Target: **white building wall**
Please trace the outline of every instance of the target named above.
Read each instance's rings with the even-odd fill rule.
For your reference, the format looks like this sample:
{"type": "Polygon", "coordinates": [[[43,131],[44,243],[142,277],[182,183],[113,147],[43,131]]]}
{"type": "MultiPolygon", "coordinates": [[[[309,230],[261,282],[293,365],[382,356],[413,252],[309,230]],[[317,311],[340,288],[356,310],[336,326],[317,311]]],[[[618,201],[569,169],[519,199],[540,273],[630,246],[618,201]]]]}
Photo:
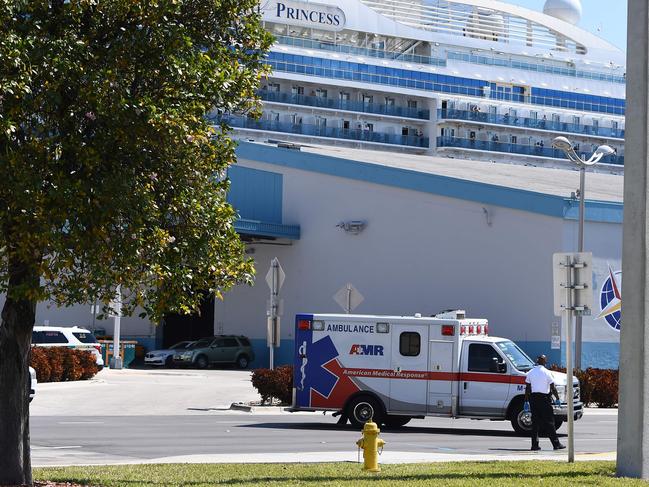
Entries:
{"type": "Polygon", "coordinates": [[[239,287],[228,293],[223,301],[216,304],[216,329],[228,333],[243,333],[256,340],[258,356],[264,356],[265,316],[268,291],[264,278],[272,257],[278,257],[287,275],[282,292],[284,303],[282,338],[287,340],[281,355],[287,360],[292,352],[293,321],[297,312],[341,312],[332,296],[347,283],[352,283],[366,299],[354,312],[373,314],[432,314],[448,308],[464,308],[472,317],[484,317],[490,320],[492,334],[511,337],[524,343],[549,345],[553,316],[551,254],[563,248],[563,220],[538,214],[498,207],[486,207],[478,203],[249,161],[239,160],[241,166],[284,173],[284,223],[301,225],[301,238],[291,246],[252,244],[258,275],[255,287],[239,287]],[[365,220],[368,226],[360,235],[351,235],[336,227],[340,221],[365,220]]]}

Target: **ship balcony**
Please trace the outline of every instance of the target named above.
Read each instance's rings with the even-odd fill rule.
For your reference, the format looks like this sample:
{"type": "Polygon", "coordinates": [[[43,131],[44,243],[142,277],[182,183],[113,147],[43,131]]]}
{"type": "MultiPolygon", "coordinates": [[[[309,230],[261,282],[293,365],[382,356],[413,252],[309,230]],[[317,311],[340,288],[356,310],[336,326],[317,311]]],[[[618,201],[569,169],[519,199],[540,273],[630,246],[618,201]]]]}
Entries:
{"type": "Polygon", "coordinates": [[[429,137],[413,135],[401,135],[358,129],[346,129],[342,128],[276,121],[272,120],[258,120],[241,116],[222,116],[222,120],[231,127],[250,130],[284,133],[303,136],[342,139],[370,143],[394,145],[418,148],[429,148],[429,137]]]}
{"type": "Polygon", "coordinates": [[[359,101],[344,100],[333,98],[301,95],[263,90],[257,92],[262,100],[268,102],[311,107],[332,110],[356,112],[386,116],[424,120],[430,120],[430,111],[427,109],[412,108],[404,106],[370,103],[359,101]]]}
{"type": "MultiPolygon", "coordinates": [[[[501,142],[479,140],[445,136],[437,137],[437,149],[450,148],[472,150],[483,152],[487,152],[511,154],[517,154],[529,156],[550,158],[567,160],[564,152],[561,150],[535,145],[513,144],[501,142]]],[[[624,165],[624,155],[611,154],[603,157],[600,163],[619,165],[624,165]]],[[[593,153],[578,151],[579,155],[587,159],[591,157],[593,153]]]]}
{"type": "Polygon", "coordinates": [[[438,120],[460,120],[474,122],[480,124],[502,125],[527,129],[550,131],[558,133],[569,133],[608,138],[624,139],[625,134],[625,130],[617,128],[578,124],[567,123],[548,120],[519,117],[514,117],[507,114],[492,114],[465,110],[447,109],[438,109],[438,120]]]}
{"type": "Polygon", "coordinates": [[[424,64],[435,66],[447,66],[446,59],[437,57],[427,56],[395,51],[388,51],[381,49],[373,49],[365,47],[347,45],[289,36],[278,35],[274,37],[277,44],[293,47],[319,50],[358,56],[366,56],[374,58],[410,63],[424,64]]]}

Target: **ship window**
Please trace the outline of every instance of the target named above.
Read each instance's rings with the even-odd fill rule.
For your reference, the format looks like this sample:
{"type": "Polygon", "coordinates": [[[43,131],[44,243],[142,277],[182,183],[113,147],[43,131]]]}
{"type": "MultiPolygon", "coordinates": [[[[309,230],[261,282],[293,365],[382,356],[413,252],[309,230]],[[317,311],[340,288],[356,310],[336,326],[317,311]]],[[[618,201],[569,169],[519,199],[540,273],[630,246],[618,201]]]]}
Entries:
{"type": "Polygon", "coordinates": [[[415,100],[408,100],[407,103],[408,108],[412,108],[416,109],[418,104],[419,103],[415,100]]]}
{"type": "Polygon", "coordinates": [[[400,354],[403,356],[417,356],[420,354],[421,342],[421,338],[418,332],[404,332],[400,334],[399,345],[400,354]]]}

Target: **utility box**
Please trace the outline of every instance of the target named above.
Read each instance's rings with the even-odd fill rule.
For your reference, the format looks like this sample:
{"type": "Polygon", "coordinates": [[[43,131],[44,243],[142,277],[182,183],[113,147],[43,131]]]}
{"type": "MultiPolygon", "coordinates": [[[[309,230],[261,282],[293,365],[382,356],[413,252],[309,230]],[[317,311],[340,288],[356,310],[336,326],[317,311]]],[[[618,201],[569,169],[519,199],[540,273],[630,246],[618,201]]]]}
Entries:
{"type": "MultiPolygon", "coordinates": [[[[120,354],[123,363],[123,367],[127,368],[136,358],[136,348],[138,341],[120,340],[120,354]]],[[[102,348],[102,357],[106,365],[110,364],[110,360],[114,354],[114,348],[113,350],[114,342],[111,340],[98,340],[102,348]]]]}

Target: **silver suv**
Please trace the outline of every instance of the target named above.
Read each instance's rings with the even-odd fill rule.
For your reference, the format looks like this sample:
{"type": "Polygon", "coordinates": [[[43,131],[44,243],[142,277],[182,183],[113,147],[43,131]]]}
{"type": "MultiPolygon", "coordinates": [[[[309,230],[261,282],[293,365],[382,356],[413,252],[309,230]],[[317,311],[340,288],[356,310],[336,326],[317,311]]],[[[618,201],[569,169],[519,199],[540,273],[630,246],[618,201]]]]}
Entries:
{"type": "Polygon", "coordinates": [[[243,336],[227,335],[221,335],[201,339],[191,344],[185,349],[174,354],[173,361],[175,365],[184,366],[194,366],[198,368],[205,368],[212,364],[235,364],[240,368],[247,368],[250,362],[254,360],[254,353],[250,342],[248,338],[243,336]]]}

